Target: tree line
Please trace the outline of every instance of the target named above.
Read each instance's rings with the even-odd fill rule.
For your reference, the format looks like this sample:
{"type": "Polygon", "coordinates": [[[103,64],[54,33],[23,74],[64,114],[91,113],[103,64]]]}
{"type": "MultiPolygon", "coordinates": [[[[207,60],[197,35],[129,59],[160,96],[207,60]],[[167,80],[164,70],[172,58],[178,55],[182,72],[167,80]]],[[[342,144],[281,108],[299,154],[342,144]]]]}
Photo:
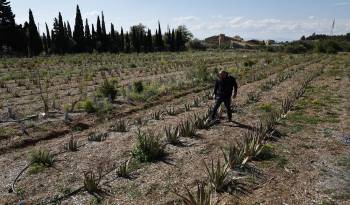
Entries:
{"type": "Polygon", "coordinates": [[[116,53],[123,52],[127,53],[136,52],[138,53],[143,52],[182,51],[186,50],[186,43],[192,39],[193,35],[185,26],[180,26],[175,29],[168,28],[164,35],[159,22],[155,33],[141,24],[132,26],[127,32],[121,26],[120,31],[116,29],[112,22],[110,25],[110,31],[107,33],[106,25],[103,12],[97,18],[96,24],[89,24],[88,19],[83,20],[78,4],[76,10],[75,24],[73,29],[68,21],[64,21],[60,12],[54,20],[52,30],[50,30],[46,22],[46,31],[40,34],[32,12],[29,8],[29,20],[25,22],[23,26],[15,24],[15,18],[8,0],[0,0],[0,54],[13,54],[31,57],[42,54],[57,54],[95,52],[109,52],[116,53]]]}

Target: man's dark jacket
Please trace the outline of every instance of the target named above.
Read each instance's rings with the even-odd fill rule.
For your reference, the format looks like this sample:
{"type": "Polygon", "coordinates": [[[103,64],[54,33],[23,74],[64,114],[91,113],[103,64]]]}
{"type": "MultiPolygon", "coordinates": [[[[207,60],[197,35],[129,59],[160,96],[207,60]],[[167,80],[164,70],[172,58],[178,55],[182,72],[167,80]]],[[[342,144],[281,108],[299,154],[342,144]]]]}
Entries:
{"type": "Polygon", "coordinates": [[[231,98],[233,91],[234,88],[234,92],[237,93],[238,86],[236,81],[234,77],[230,75],[229,74],[226,78],[222,79],[218,78],[216,81],[214,91],[214,93],[217,97],[222,98],[231,98]]]}

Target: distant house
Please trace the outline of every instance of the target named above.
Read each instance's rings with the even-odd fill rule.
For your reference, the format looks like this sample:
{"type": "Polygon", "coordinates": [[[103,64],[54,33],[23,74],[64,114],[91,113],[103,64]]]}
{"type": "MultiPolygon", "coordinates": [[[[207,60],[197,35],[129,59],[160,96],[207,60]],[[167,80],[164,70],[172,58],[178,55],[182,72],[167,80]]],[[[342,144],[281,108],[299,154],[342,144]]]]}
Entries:
{"type": "Polygon", "coordinates": [[[232,48],[233,48],[235,44],[236,46],[236,42],[241,42],[245,40],[239,36],[231,37],[227,36],[224,34],[220,34],[218,35],[209,37],[204,40],[206,44],[216,45],[220,46],[224,45],[228,46],[229,45],[231,49],[232,48]]]}

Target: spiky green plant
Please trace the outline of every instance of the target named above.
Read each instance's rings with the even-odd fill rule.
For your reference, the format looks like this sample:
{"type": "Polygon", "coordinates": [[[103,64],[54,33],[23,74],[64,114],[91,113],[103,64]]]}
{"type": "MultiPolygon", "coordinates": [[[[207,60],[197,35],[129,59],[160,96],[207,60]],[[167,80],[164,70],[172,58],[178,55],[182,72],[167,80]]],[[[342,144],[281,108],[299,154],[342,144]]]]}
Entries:
{"type": "Polygon", "coordinates": [[[176,127],[165,127],[164,129],[165,133],[165,137],[168,143],[172,144],[173,145],[177,145],[181,144],[181,142],[179,136],[179,128],[178,126],[176,127]]]}
{"type": "Polygon", "coordinates": [[[95,193],[99,192],[99,185],[101,177],[102,176],[96,177],[95,174],[91,171],[87,171],[89,172],[84,173],[84,188],[87,192],[91,194],[95,194],[95,193]]]}
{"type": "Polygon", "coordinates": [[[245,158],[244,151],[241,146],[237,146],[236,144],[232,143],[230,143],[229,147],[226,149],[222,149],[222,151],[225,161],[229,166],[231,169],[242,168],[244,167],[245,158]]]}
{"type": "Polygon", "coordinates": [[[42,165],[46,167],[50,167],[53,166],[55,160],[54,159],[54,155],[52,154],[47,150],[43,149],[44,150],[36,150],[30,153],[29,160],[31,164],[36,165],[42,165]]]}
{"type": "Polygon", "coordinates": [[[196,128],[190,120],[188,120],[184,122],[181,122],[179,126],[179,130],[180,136],[185,137],[195,137],[196,135],[196,128]]]}
{"type": "Polygon", "coordinates": [[[131,173],[131,170],[129,164],[130,164],[130,160],[126,160],[128,161],[123,162],[118,168],[116,172],[117,176],[120,177],[125,178],[129,178],[131,173]]]}
{"type": "Polygon", "coordinates": [[[166,109],[166,113],[170,116],[176,116],[178,114],[174,107],[171,107],[166,109]]]}
{"type": "Polygon", "coordinates": [[[259,155],[262,150],[264,145],[264,141],[265,137],[263,133],[262,133],[258,130],[252,130],[254,131],[249,131],[244,134],[242,148],[243,146],[244,156],[245,158],[243,162],[242,163],[243,165],[255,158],[259,155]]]}
{"type": "Polygon", "coordinates": [[[210,124],[208,122],[209,116],[206,114],[201,116],[198,114],[194,114],[193,117],[193,121],[192,119],[194,126],[198,129],[206,129],[210,128],[210,124]]]}
{"type": "Polygon", "coordinates": [[[286,97],[282,102],[282,114],[285,115],[290,111],[293,106],[294,102],[294,100],[290,97],[286,97]]]}
{"type": "Polygon", "coordinates": [[[248,96],[247,103],[254,103],[260,101],[260,97],[261,98],[259,93],[254,92],[250,92],[246,95],[248,96]]]}
{"type": "Polygon", "coordinates": [[[279,112],[273,111],[272,112],[266,113],[266,114],[262,116],[260,129],[265,135],[270,136],[274,134],[276,130],[276,125],[280,119],[280,114],[277,113],[279,112]]]}
{"type": "Polygon", "coordinates": [[[193,101],[192,106],[195,107],[199,107],[200,105],[200,99],[199,98],[195,98],[193,101]]]}
{"type": "Polygon", "coordinates": [[[74,152],[78,150],[78,147],[77,142],[74,138],[73,135],[66,144],[64,148],[69,151],[74,152]]]}
{"type": "Polygon", "coordinates": [[[185,111],[190,111],[191,109],[191,105],[187,104],[185,104],[185,111]]]}
{"type": "Polygon", "coordinates": [[[222,164],[220,159],[219,158],[215,164],[213,159],[211,162],[210,167],[204,162],[205,167],[208,179],[208,181],[210,185],[215,191],[220,193],[225,191],[230,182],[229,178],[228,180],[229,169],[229,165],[225,163],[222,164]]]}
{"type": "Polygon", "coordinates": [[[106,140],[108,134],[106,133],[91,133],[88,137],[88,141],[101,142],[105,140],[106,140]]]}
{"type": "Polygon", "coordinates": [[[127,122],[124,120],[118,120],[114,126],[113,124],[112,130],[116,132],[125,132],[129,131],[127,129],[127,122]]]}
{"type": "Polygon", "coordinates": [[[213,196],[212,189],[205,184],[206,183],[200,182],[202,183],[197,183],[197,189],[195,193],[191,193],[191,191],[187,188],[189,187],[185,187],[186,191],[187,192],[183,195],[180,194],[175,192],[176,195],[180,197],[184,205],[215,205],[219,204],[219,201],[215,201],[213,196]]]}
{"type": "Polygon", "coordinates": [[[161,120],[162,114],[163,114],[161,110],[157,111],[154,111],[151,115],[152,119],[157,120],[161,120]]]}
{"type": "Polygon", "coordinates": [[[157,160],[165,155],[164,145],[161,142],[159,135],[155,135],[154,133],[148,132],[144,132],[139,129],[136,134],[137,140],[132,152],[132,155],[141,162],[151,162],[157,160]]]}

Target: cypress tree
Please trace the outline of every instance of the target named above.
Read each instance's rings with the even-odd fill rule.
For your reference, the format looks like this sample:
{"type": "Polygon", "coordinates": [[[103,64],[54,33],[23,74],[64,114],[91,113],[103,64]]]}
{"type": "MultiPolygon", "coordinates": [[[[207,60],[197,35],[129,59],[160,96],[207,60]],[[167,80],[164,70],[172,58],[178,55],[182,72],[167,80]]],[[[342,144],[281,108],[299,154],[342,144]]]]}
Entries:
{"type": "Polygon", "coordinates": [[[0,0],[0,25],[3,26],[7,25],[15,27],[15,16],[12,11],[11,6],[8,4],[11,3],[6,1],[8,0],[0,0]]]}
{"type": "Polygon", "coordinates": [[[152,34],[150,29],[148,29],[147,33],[146,42],[147,52],[153,52],[152,38],[152,34]]]}
{"type": "Polygon", "coordinates": [[[68,38],[72,39],[70,38],[72,38],[72,33],[70,24],[67,20],[67,34],[68,38]]]}
{"type": "Polygon", "coordinates": [[[49,29],[47,23],[45,23],[46,27],[46,31],[47,43],[48,50],[50,50],[51,46],[51,37],[49,29]]]}
{"type": "Polygon", "coordinates": [[[130,52],[130,48],[131,48],[129,35],[128,31],[125,36],[125,52],[128,53],[130,52]]]}
{"type": "Polygon", "coordinates": [[[91,39],[92,48],[95,49],[96,47],[97,37],[97,33],[96,32],[93,23],[92,25],[92,32],[91,30],[92,38],[91,36],[92,40],[91,39]]]}
{"type": "Polygon", "coordinates": [[[120,51],[124,51],[125,49],[125,41],[123,27],[121,27],[120,39],[119,42],[120,42],[119,47],[120,51]]]}
{"type": "Polygon", "coordinates": [[[109,40],[109,49],[110,51],[115,53],[117,52],[116,41],[116,34],[115,32],[113,23],[111,23],[111,31],[109,37],[110,37],[109,40]]]}
{"type": "Polygon", "coordinates": [[[101,25],[100,18],[98,15],[97,20],[97,31],[96,36],[99,41],[100,39],[102,34],[102,30],[101,25]]]}
{"type": "Polygon", "coordinates": [[[85,31],[84,35],[85,37],[85,41],[84,46],[85,44],[85,49],[83,49],[89,52],[92,52],[92,34],[91,36],[89,25],[88,20],[86,17],[85,26],[85,31]]]}
{"type": "Polygon", "coordinates": [[[29,54],[30,58],[32,55],[39,55],[42,50],[42,43],[41,38],[38,32],[37,26],[36,26],[32,11],[29,8],[29,18],[28,31],[29,37],[28,35],[29,54]]]}
{"type": "Polygon", "coordinates": [[[157,39],[158,43],[157,42],[158,48],[159,51],[163,51],[164,47],[164,45],[162,33],[160,23],[158,20],[158,35],[157,39]]]}
{"type": "Polygon", "coordinates": [[[101,31],[103,36],[104,36],[108,35],[106,33],[106,26],[105,25],[104,14],[102,10],[102,27],[101,31]]]}
{"type": "Polygon", "coordinates": [[[57,53],[62,54],[66,52],[67,48],[67,44],[66,33],[63,22],[61,13],[59,11],[59,14],[58,21],[56,17],[55,19],[54,28],[54,40],[55,48],[57,53]]]}
{"type": "MultiPolygon", "coordinates": [[[[11,3],[6,1],[8,0],[0,0],[0,53],[1,51],[3,46],[13,48],[22,46],[18,43],[21,43],[15,38],[19,37],[20,32],[24,35],[23,29],[19,27],[16,27],[15,20],[15,16],[12,11],[11,6],[8,4],[11,3]]],[[[24,50],[23,48],[22,51],[24,50]]]]}
{"type": "Polygon", "coordinates": [[[171,38],[171,51],[175,51],[176,44],[175,46],[176,43],[175,42],[175,33],[174,29],[172,29],[171,38]]]}
{"type": "Polygon", "coordinates": [[[45,33],[43,33],[42,44],[43,44],[43,48],[46,54],[48,54],[48,46],[47,39],[45,33]]]}
{"type": "Polygon", "coordinates": [[[73,38],[75,40],[76,44],[75,50],[78,52],[83,52],[84,50],[84,27],[82,18],[79,6],[77,4],[76,12],[75,25],[74,29],[73,38]]]}

